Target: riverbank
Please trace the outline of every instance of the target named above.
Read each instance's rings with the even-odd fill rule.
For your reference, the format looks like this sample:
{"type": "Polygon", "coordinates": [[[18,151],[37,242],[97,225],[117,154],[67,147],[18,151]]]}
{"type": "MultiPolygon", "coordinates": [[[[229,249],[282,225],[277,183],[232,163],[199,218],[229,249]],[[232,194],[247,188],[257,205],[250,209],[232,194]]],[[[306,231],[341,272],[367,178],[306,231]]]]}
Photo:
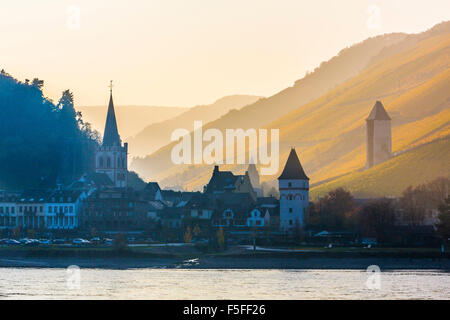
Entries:
{"type": "Polygon", "coordinates": [[[19,257],[7,258],[0,258],[0,267],[31,268],[67,268],[68,266],[75,265],[81,268],[114,269],[168,268],[193,269],[338,269],[363,270],[372,265],[377,265],[383,270],[406,269],[429,270],[433,269],[450,271],[450,259],[418,259],[396,258],[307,258],[303,259],[291,258],[269,258],[263,259],[253,258],[209,257],[202,257],[185,260],[162,258],[92,258],[88,259],[84,258],[23,258],[19,257]]]}
{"type": "Polygon", "coordinates": [[[306,248],[302,249],[268,249],[260,248],[256,252],[244,247],[233,247],[224,252],[216,253],[203,253],[193,248],[176,248],[172,247],[165,247],[145,248],[141,247],[123,251],[116,251],[110,248],[83,248],[71,249],[35,248],[26,250],[21,248],[5,250],[0,249],[0,267],[41,268],[66,268],[71,265],[76,265],[82,268],[121,269],[150,268],[212,269],[365,269],[370,265],[377,265],[382,269],[428,269],[450,270],[450,257],[447,252],[445,255],[436,250],[416,249],[403,249],[389,248],[373,250],[353,250],[340,248],[335,250],[327,250],[306,248]]]}

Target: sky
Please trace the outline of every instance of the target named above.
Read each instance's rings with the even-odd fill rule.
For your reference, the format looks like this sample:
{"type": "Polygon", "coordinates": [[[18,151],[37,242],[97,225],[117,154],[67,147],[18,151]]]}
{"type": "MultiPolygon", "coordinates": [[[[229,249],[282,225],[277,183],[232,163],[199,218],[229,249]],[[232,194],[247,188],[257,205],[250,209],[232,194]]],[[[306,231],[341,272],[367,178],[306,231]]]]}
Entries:
{"type": "Polygon", "coordinates": [[[56,102],[65,88],[73,91],[76,105],[106,105],[109,97],[109,80],[114,80],[114,100],[116,105],[192,106],[211,103],[223,96],[235,94],[272,95],[289,86],[319,65],[323,61],[330,59],[342,49],[372,36],[393,32],[417,33],[425,30],[440,22],[450,19],[450,1],[445,0],[237,0],[46,0],[0,0],[0,67],[20,80],[37,77],[45,81],[44,94],[56,102]]]}

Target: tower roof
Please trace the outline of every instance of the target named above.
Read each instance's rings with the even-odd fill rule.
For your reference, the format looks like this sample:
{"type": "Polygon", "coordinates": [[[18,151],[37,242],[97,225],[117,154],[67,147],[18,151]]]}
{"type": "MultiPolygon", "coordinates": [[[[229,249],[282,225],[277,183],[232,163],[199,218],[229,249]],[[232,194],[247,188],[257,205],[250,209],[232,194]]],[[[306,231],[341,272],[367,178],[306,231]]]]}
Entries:
{"type": "Polygon", "coordinates": [[[288,180],[309,180],[304,171],[297,155],[295,148],[292,148],[289,155],[283,171],[281,175],[279,176],[279,180],[283,179],[288,180]]]}
{"type": "Polygon", "coordinates": [[[254,174],[259,175],[258,171],[255,164],[254,163],[250,163],[247,169],[247,172],[250,174],[254,174]]]}
{"type": "Polygon", "coordinates": [[[374,106],[367,119],[365,120],[391,120],[391,119],[385,109],[381,101],[376,101],[375,105],[374,106]]]}
{"type": "Polygon", "coordinates": [[[120,136],[118,132],[115,113],[113,101],[112,92],[110,94],[110,98],[108,108],[106,121],[103,138],[103,146],[106,146],[121,145],[121,141],[120,136]]]}

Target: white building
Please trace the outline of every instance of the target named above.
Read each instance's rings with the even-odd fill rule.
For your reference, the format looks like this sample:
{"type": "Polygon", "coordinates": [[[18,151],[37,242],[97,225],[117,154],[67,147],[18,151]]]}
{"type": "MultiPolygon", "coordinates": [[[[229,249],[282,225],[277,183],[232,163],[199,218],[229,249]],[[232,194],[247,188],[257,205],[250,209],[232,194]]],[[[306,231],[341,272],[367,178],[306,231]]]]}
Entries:
{"type": "Polygon", "coordinates": [[[309,179],[304,172],[294,148],[292,148],[283,171],[278,179],[279,183],[280,201],[280,229],[284,231],[291,231],[297,228],[303,228],[304,224],[304,218],[309,202],[309,179]]]}
{"type": "Polygon", "coordinates": [[[70,230],[78,228],[79,224],[79,219],[82,207],[82,202],[86,197],[86,193],[79,190],[58,190],[53,192],[45,204],[44,223],[45,228],[52,230],[70,230]]]}
{"type": "Polygon", "coordinates": [[[16,204],[15,199],[3,198],[4,199],[0,199],[0,230],[2,229],[6,229],[13,228],[16,226],[17,222],[17,208],[16,204]]]}

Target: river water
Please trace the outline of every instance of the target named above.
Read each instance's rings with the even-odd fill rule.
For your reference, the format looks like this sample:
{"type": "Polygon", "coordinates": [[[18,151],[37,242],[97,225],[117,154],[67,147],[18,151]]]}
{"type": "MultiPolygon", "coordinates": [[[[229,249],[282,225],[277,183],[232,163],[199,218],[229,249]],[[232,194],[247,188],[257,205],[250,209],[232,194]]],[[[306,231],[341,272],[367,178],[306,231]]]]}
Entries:
{"type": "Polygon", "coordinates": [[[385,271],[372,273],[356,270],[212,270],[192,269],[130,269],[124,270],[88,269],[21,268],[0,268],[0,299],[450,299],[450,273],[437,270],[407,270],[385,271]]]}

